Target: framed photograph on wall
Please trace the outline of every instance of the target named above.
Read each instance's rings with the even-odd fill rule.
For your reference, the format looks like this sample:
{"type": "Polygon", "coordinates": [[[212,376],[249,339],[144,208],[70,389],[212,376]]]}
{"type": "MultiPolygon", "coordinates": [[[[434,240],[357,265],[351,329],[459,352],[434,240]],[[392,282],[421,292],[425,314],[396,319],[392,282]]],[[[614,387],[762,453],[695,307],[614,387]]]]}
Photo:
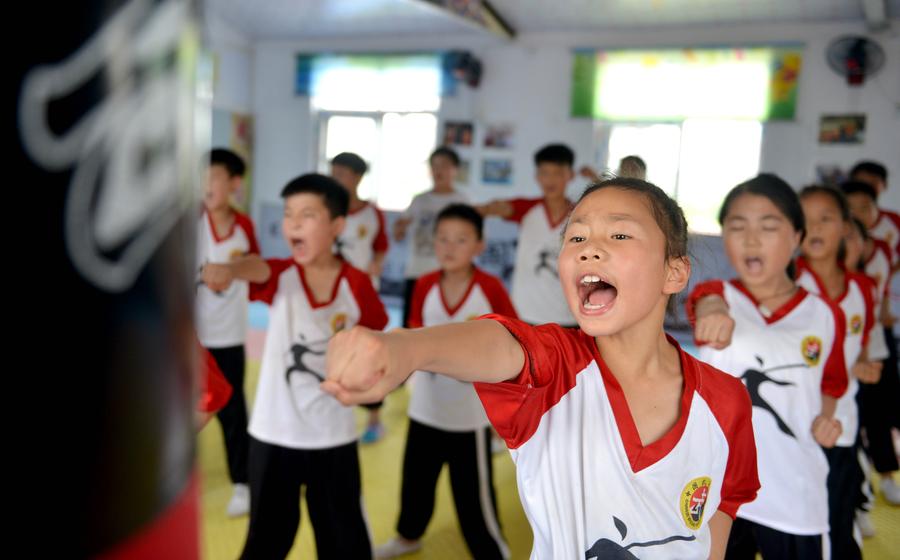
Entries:
{"type": "Polygon", "coordinates": [[[487,126],[484,139],[484,147],[489,148],[509,149],[514,146],[513,140],[514,132],[514,128],[512,124],[496,124],[487,126]]]}
{"type": "Polygon", "coordinates": [[[474,126],[472,122],[454,121],[446,121],[444,124],[444,131],[442,144],[449,146],[453,145],[462,146],[470,146],[473,144],[474,130],[474,126]]]}
{"type": "Polygon", "coordinates": [[[512,161],[508,159],[485,159],[482,164],[482,182],[491,185],[512,185],[512,161]]]}
{"type": "Polygon", "coordinates": [[[819,144],[863,144],[865,137],[866,115],[862,114],[851,114],[847,115],[823,115],[820,120],[819,133],[819,144]]]}

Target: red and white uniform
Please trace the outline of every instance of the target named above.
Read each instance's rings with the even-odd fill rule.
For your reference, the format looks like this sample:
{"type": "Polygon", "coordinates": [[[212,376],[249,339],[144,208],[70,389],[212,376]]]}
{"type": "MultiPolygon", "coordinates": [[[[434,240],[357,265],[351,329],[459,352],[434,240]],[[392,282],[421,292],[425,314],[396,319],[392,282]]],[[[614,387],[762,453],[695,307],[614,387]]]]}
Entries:
{"type": "Polygon", "coordinates": [[[745,382],[753,407],[753,427],[758,447],[759,476],[762,487],[756,500],[741,508],[740,517],[785,533],[800,535],[821,535],[829,531],[828,504],[826,484],[828,465],[824,452],[812,436],[811,423],[821,411],[823,393],[840,398],[847,388],[847,375],[843,352],[845,325],[843,314],[836,307],[800,287],[791,299],[778,309],[766,313],[739,281],[713,280],[696,285],[687,302],[688,315],[693,323],[693,310],[697,301],[708,294],[723,297],[735,324],[731,344],[723,350],[716,350],[704,345],[700,347],[699,358],[745,382]]]}
{"type": "Polygon", "coordinates": [[[576,322],[571,313],[563,293],[558,274],[557,263],[566,216],[554,223],[551,219],[549,210],[542,198],[532,199],[514,199],[509,201],[514,213],[507,219],[520,224],[516,260],[511,289],[512,300],[522,319],[532,324],[555,323],[573,326],[576,322]]]}
{"type": "Polygon", "coordinates": [[[623,392],[599,353],[594,339],[578,329],[566,329],[554,324],[532,327],[520,321],[494,315],[486,317],[502,323],[521,344],[526,357],[522,372],[511,381],[494,384],[474,384],[495,429],[505,439],[515,462],[520,497],[535,536],[531,559],[621,558],[626,550],[639,557],[665,559],[707,559],[711,540],[708,521],[719,510],[733,517],[741,505],[753,499],[759,487],[749,398],[739,382],[679,350],[684,380],[680,419],[664,436],[650,444],[643,446],[623,392]]]}
{"type": "MultiPolygon", "coordinates": [[[[859,413],[856,398],[860,383],[850,372],[866,346],[875,322],[875,313],[873,296],[874,292],[873,282],[863,274],[845,271],[845,285],[841,296],[831,302],[840,308],[846,320],[846,331],[843,350],[848,378],[848,387],[837,403],[835,418],[841,422],[842,433],[836,444],[841,447],[851,447],[855,445],[859,427],[859,413]]],[[[798,271],[797,284],[810,292],[827,299],[827,291],[819,278],[803,259],[798,259],[798,271]]]]}
{"type": "Polygon", "coordinates": [[[871,333],[868,348],[868,356],[870,360],[880,361],[889,358],[889,352],[885,338],[884,329],[880,320],[880,315],[882,303],[890,294],[890,284],[892,265],[891,250],[883,240],[874,239],[874,250],[864,264],[864,272],[874,283],[875,295],[874,299],[876,323],[871,333]]]}
{"type": "Polygon", "coordinates": [[[894,261],[891,256],[891,251],[886,242],[876,239],[874,241],[874,251],[864,263],[864,271],[866,275],[872,279],[875,284],[876,294],[876,308],[889,293],[891,270],[894,261]]]}
{"type": "Polygon", "coordinates": [[[251,219],[243,213],[235,212],[235,221],[227,235],[223,237],[219,237],[212,223],[210,214],[204,210],[198,221],[197,244],[198,277],[196,282],[197,290],[195,307],[198,336],[202,344],[208,348],[222,348],[243,345],[246,339],[248,304],[248,286],[246,281],[234,281],[228,289],[221,292],[214,292],[199,280],[199,272],[206,263],[229,263],[234,257],[260,253],[251,219]]]}
{"type": "MultiPolygon", "coordinates": [[[[495,277],[475,268],[471,281],[463,298],[453,307],[448,305],[440,285],[441,270],[430,273],[418,279],[413,294],[409,322],[411,329],[466,321],[491,313],[495,313],[515,318],[516,313],[501,281],[495,277]]],[[[437,429],[457,432],[478,430],[487,426],[489,421],[471,383],[460,382],[452,378],[418,370],[413,381],[408,413],[411,419],[437,429]]]]}
{"type": "Polygon", "coordinates": [[[385,228],[385,222],[383,214],[379,209],[370,203],[366,203],[363,207],[355,211],[347,213],[345,229],[338,239],[338,243],[341,255],[354,267],[367,273],[376,253],[382,253],[387,251],[389,246],[385,228]]]}
{"type": "Polygon", "coordinates": [[[248,431],[255,438],[266,443],[296,449],[319,449],[340,446],[353,441],[358,437],[352,407],[346,407],[318,387],[325,376],[325,354],[328,341],[335,332],[358,325],[381,331],[387,323],[387,315],[368,276],[344,262],[328,302],[316,302],[305,280],[303,267],[288,259],[266,260],[271,269],[270,279],[262,284],[251,284],[250,298],[266,302],[271,306],[269,324],[261,364],[258,388],[248,431]]]}
{"type": "Polygon", "coordinates": [[[891,262],[896,263],[900,257],[900,215],[894,212],[880,209],[878,218],[876,222],[869,230],[870,235],[874,238],[884,241],[888,246],[891,252],[891,262]]]}

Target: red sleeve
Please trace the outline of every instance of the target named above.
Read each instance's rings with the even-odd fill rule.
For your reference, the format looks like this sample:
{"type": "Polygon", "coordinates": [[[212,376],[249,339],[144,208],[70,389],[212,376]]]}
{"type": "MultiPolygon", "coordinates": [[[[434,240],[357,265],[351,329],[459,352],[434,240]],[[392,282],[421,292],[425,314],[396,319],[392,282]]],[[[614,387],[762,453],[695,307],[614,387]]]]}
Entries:
{"type": "Polygon", "coordinates": [[[542,199],[531,199],[517,198],[506,201],[512,206],[513,212],[510,216],[505,218],[507,220],[512,221],[520,224],[524,216],[531,208],[542,202],[542,199]]]}
{"type": "Polygon", "coordinates": [[[250,247],[248,253],[249,254],[260,254],[260,251],[252,220],[246,214],[240,213],[236,213],[236,221],[238,226],[242,228],[249,242],[250,247]]]}
{"type": "Polygon", "coordinates": [[[424,275],[417,280],[414,288],[410,305],[408,324],[409,328],[420,328],[424,326],[424,322],[423,313],[424,303],[429,291],[439,282],[440,276],[440,271],[436,271],[424,275]]]}
{"type": "MultiPolygon", "coordinates": [[[[900,215],[892,211],[882,210],[882,213],[892,222],[899,233],[900,233],[900,215]]],[[[899,235],[895,246],[893,249],[893,255],[900,255],[900,235],[899,235]]]]}
{"type": "Polygon", "coordinates": [[[271,306],[278,288],[278,283],[280,275],[288,268],[293,267],[293,261],[290,259],[268,259],[264,262],[270,267],[270,276],[264,283],[249,283],[249,299],[252,301],[263,301],[271,306]]]}
{"type": "Polygon", "coordinates": [[[822,393],[839,399],[846,391],[848,384],[848,375],[843,350],[846,333],[846,319],[840,308],[833,304],[826,302],[831,309],[834,318],[835,336],[831,351],[825,363],[821,385],[822,393]]]}
{"type": "Polygon", "coordinates": [[[488,300],[491,307],[492,313],[516,319],[518,318],[516,311],[502,283],[498,278],[480,271],[476,271],[479,276],[479,283],[488,300]]]}
{"type": "Polygon", "coordinates": [[[865,303],[865,318],[862,342],[862,347],[865,348],[868,344],[872,328],[875,326],[875,294],[877,287],[872,279],[860,273],[856,273],[852,275],[862,291],[865,303]]]}
{"type": "Polygon", "coordinates": [[[473,384],[492,424],[510,449],[516,449],[526,442],[535,432],[544,413],[554,406],[575,384],[577,374],[593,360],[591,348],[577,329],[565,329],[555,324],[550,324],[533,327],[524,322],[499,315],[487,315],[480,318],[498,321],[519,342],[526,356],[522,371],[514,379],[499,383],[477,383],[473,384]]]}
{"type": "Polygon", "coordinates": [[[890,248],[887,243],[882,240],[873,238],[874,247],[875,252],[880,251],[884,253],[888,261],[889,266],[893,267],[893,259],[892,252],[890,248]]]}
{"type": "Polygon", "coordinates": [[[384,306],[375,290],[370,277],[365,273],[345,263],[344,274],[360,309],[360,318],[357,324],[375,330],[382,330],[388,324],[388,317],[384,306]]]}
{"type": "Polygon", "coordinates": [[[378,230],[374,238],[372,246],[374,253],[383,253],[387,252],[389,245],[388,238],[386,234],[385,221],[382,211],[373,205],[374,210],[378,221],[378,230]]]}
{"type": "Polygon", "coordinates": [[[756,498],[760,485],[758,477],[756,447],[752,423],[752,406],[748,391],[740,380],[724,373],[707,364],[694,360],[698,371],[698,390],[709,405],[728,442],[728,458],[721,490],[721,500],[718,509],[734,519],[741,505],[752,501],[756,498]]]}
{"type": "Polygon", "coordinates": [[[201,370],[203,379],[202,388],[197,408],[202,412],[215,412],[223,408],[229,401],[233,391],[232,387],[225,378],[211,353],[205,348],[200,345],[198,341],[201,358],[201,370]]]}
{"type": "MultiPolygon", "coordinates": [[[[709,280],[696,285],[688,297],[685,303],[687,316],[692,328],[695,326],[696,322],[695,308],[698,301],[707,296],[714,295],[724,298],[724,282],[721,280],[709,280]]],[[[694,341],[697,346],[705,345],[705,341],[699,341],[695,339],[694,341]]]]}

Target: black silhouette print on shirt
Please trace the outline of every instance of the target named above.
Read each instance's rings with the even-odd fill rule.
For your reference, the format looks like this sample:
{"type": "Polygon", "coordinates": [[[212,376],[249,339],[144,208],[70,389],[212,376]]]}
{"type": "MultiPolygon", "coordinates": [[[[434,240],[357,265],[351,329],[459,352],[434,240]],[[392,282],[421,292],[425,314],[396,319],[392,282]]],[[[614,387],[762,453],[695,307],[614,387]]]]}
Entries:
{"type": "Polygon", "coordinates": [[[310,374],[320,381],[324,381],[324,377],[322,373],[315,371],[305,364],[303,359],[305,355],[309,354],[315,356],[324,356],[326,352],[325,348],[317,351],[312,349],[312,345],[323,344],[328,341],[322,341],[318,343],[314,343],[306,344],[304,335],[300,335],[301,342],[298,342],[291,345],[290,353],[294,363],[288,367],[285,373],[285,380],[290,385],[290,377],[291,373],[306,374],[310,374]]]}
{"type": "Polygon", "coordinates": [[[544,249],[538,255],[540,261],[535,268],[535,275],[539,274],[544,269],[548,270],[553,276],[558,278],[558,273],[556,269],[553,265],[553,261],[556,256],[553,251],[544,249]]]}
{"type": "MultiPolygon", "coordinates": [[[[675,541],[695,541],[697,537],[693,535],[683,536],[676,535],[657,540],[644,542],[635,542],[624,546],[609,539],[603,538],[596,541],[585,553],[585,560],[590,560],[595,558],[599,560],[636,560],[639,558],[631,553],[629,549],[636,548],[644,548],[663,545],[675,541]]],[[[627,534],[627,527],[624,522],[613,515],[613,520],[616,527],[620,534],[623,542],[627,534]]]]}
{"type": "Polygon", "coordinates": [[[784,434],[795,439],[796,436],[770,404],[761,397],[760,392],[760,386],[767,381],[779,386],[794,386],[795,384],[791,382],[777,380],[770,377],[766,374],[774,371],[799,367],[806,368],[806,364],[800,363],[773,367],[768,369],[762,369],[764,364],[763,359],[756,355],[755,357],[760,366],[760,370],[749,369],[742,374],[740,378],[744,381],[750,396],[752,406],[769,412],[774,418],[778,427],[784,434]]]}

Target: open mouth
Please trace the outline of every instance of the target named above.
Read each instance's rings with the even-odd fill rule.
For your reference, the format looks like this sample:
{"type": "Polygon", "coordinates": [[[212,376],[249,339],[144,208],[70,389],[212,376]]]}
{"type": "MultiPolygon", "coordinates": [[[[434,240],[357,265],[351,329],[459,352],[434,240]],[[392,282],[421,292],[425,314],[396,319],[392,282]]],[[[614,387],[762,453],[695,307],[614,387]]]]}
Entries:
{"type": "Polygon", "coordinates": [[[305,246],[305,241],[300,238],[295,238],[291,237],[290,240],[290,245],[293,252],[301,251],[305,246]]]}
{"type": "Polygon", "coordinates": [[[583,310],[587,312],[603,312],[609,309],[617,296],[617,288],[599,276],[592,274],[587,274],[582,276],[578,284],[578,290],[579,298],[583,310]]]}
{"type": "Polygon", "coordinates": [[[824,239],[816,237],[813,237],[808,240],[808,245],[810,248],[821,249],[824,245],[824,239]]]}
{"type": "Polygon", "coordinates": [[[744,261],[746,269],[751,273],[758,273],[762,272],[763,268],[763,260],[759,257],[746,257],[744,261]]]}

